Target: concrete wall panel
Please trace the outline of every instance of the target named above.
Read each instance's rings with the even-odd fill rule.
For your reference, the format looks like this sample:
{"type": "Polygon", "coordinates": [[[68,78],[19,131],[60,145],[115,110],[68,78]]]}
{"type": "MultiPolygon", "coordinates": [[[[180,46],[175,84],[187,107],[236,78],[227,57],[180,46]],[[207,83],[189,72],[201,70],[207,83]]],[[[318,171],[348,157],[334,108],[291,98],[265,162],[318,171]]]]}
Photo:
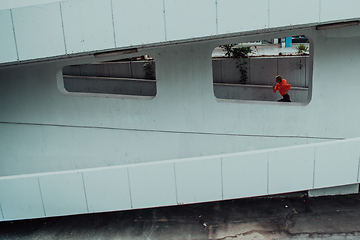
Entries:
{"type": "Polygon", "coordinates": [[[110,76],[122,78],[127,78],[132,77],[130,69],[130,63],[120,63],[122,64],[114,63],[110,63],[108,64],[109,74],[110,76]]]}
{"type": "Polygon", "coordinates": [[[256,153],[225,157],[222,158],[222,163],[223,195],[223,199],[230,199],[263,195],[267,195],[267,187],[268,173],[267,169],[268,155],[265,151],[260,153],[256,153]]]}
{"type": "Polygon", "coordinates": [[[306,57],[304,66],[305,68],[305,85],[302,87],[307,87],[311,86],[310,83],[311,83],[312,75],[312,69],[311,64],[313,63],[311,63],[309,58],[307,58],[306,57]]]}
{"type": "Polygon", "coordinates": [[[269,85],[271,86],[275,84],[275,76],[277,75],[277,71],[278,63],[277,58],[260,58],[256,59],[254,58],[255,59],[250,59],[249,66],[248,65],[249,71],[249,79],[248,83],[256,85],[256,84],[263,85],[269,85]]]}
{"type": "Polygon", "coordinates": [[[173,40],[207,36],[216,34],[216,7],[214,1],[202,0],[187,0],[183,1],[173,0],[165,0],[165,14],[166,28],[167,40],[173,40]]]}
{"type": "Polygon", "coordinates": [[[177,205],[176,196],[176,188],[174,168],[174,163],[164,163],[166,164],[144,165],[129,167],[129,178],[130,182],[132,203],[134,208],[142,208],[158,206],[171,205],[177,205]]]}
{"type": "MultiPolygon", "coordinates": [[[[292,87],[298,86],[299,87],[304,87],[305,85],[305,80],[307,76],[305,75],[306,71],[306,58],[297,58],[299,57],[294,58],[290,57],[291,58],[278,58],[278,69],[277,74],[282,76],[283,78],[287,80],[288,83],[292,85],[292,87]]],[[[275,76],[277,75],[274,75],[271,82],[274,84],[275,82],[275,76]]]]}
{"type": "Polygon", "coordinates": [[[320,0],[304,0],[300,2],[295,2],[284,0],[269,0],[270,4],[269,8],[270,16],[269,15],[270,23],[270,27],[278,27],[283,26],[303,24],[315,22],[319,22],[319,15],[320,13],[319,8],[319,4],[320,0]]]}
{"type": "Polygon", "coordinates": [[[19,60],[24,60],[54,56],[66,54],[62,26],[60,6],[59,3],[50,3],[43,5],[13,9],[12,11],[15,33],[18,52],[19,56],[19,60]]]}
{"type": "Polygon", "coordinates": [[[27,177],[21,178],[0,179],[0,200],[2,212],[5,220],[12,220],[26,218],[37,218],[45,216],[40,189],[37,177],[27,177]]]}
{"type": "Polygon", "coordinates": [[[40,176],[39,178],[44,205],[46,216],[52,216],[67,215],[84,213],[88,213],[87,205],[84,188],[82,173],[63,173],[59,174],[40,176]]]}
{"type": "Polygon", "coordinates": [[[268,0],[249,1],[243,0],[222,0],[217,2],[218,31],[218,34],[223,34],[227,33],[240,32],[252,30],[268,28],[268,19],[268,0]]]}
{"type": "MultiPolygon", "coordinates": [[[[228,83],[239,83],[240,81],[240,72],[238,68],[236,68],[236,66],[237,60],[231,59],[225,59],[227,60],[223,60],[221,65],[222,81],[228,83]]],[[[249,60],[247,59],[244,61],[248,63],[244,66],[248,67],[249,65],[249,60]]]]}
{"type": "Polygon", "coordinates": [[[17,53],[14,35],[11,14],[10,10],[1,10],[0,13],[0,33],[1,31],[0,38],[1,45],[0,48],[0,63],[7,62],[12,62],[17,60],[17,53]]]}
{"type": "Polygon", "coordinates": [[[131,1],[112,1],[113,7],[114,25],[116,40],[116,45],[117,47],[143,44],[157,42],[161,42],[165,41],[165,32],[164,15],[163,0],[154,0],[150,1],[146,0],[133,0],[131,1]]]}
{"type": "MultiPolygon", "coordinates": [[[[242,100],[265,101],[276,101],[282,98],[278,91],[274,93],[271,86],[244,85],[240,84],[235,85],[221,84],[215,84],[214,87],[214,93],[215,97],[221,99],[242,100]]],[[[305,102],[308,97],[308,88],[296,88],[292,87],[289,93],[292,102],[305,102]]]]}
{"type": "Polygon", "coordinates": [[[144,70],[143,64],[144,66],[145,62],[130,62],[131,68],[131,75],[133,78],[144,79],[145,79],[146,73],[144,70]]]}
{"type": "Polygon", "coordinates": [[[0,222],[3,221],[4,221],[4,219],[2,210],[1,203],[0,204],[0,222]]]}
{"type": "Polygon", "coordinates": [[[221,64],[222,66],[222,61],[220,60],[212,60],[213,77],[214,84],[215,83],[221,83],[223,82],[222,77],[222,69],[221,64]]]}
{"type": "Polygon", "coordinates": [[[356,183],[358,179],[358,171],[360,152],[360,143],[357,141],[353,142],[347,142],[331,144],[327,144],[316,146],[315,155],[316,162],[315,163],[314,188],[319,188],[356,183]]]}
{"type": "Polygon", "coordinates": [[[109,72],[108,65],[106,64],[85,64],[80,66],[80,75],[83,76],[92,76],[105,77],[109,77],[109,72]]]}
{"type": "Polygon", "coordinates": [[[335,0],[321,0],[320,19],[321,22],[331,21],[333,20],[342,19],[359,18],[360,1],[348,0],[343,0],[340,5],[339,2],[335,0]]]}
{"type": "Polygon", "coordinates": [[[310,189],[313,187],[314,165],[314,147],[301,147],[303,148],[282,149],[279,151],[269,151],[269,194],[281,193],[294,191],[296,189],[297,191],[310,189]]]}
{"type": "Polygon", "coordinates": [[[69,66],[65,66],[62,70],[62,74],[65,75],[70,75],[81,76],[81,65],[71,65],[69,66]]]}
{"type": "Polygon", "coordinates": [[[217,159],[208,159],[193,161],[189,161],[179,162],[175,163],[176,175],[176,184],[177,188],[178,204],[195,203],[200,202],[220,200],[222,199],[221,170],[221,159],[215,158],[217,159]]]}
{"type": "MultiPolygon", "coordinates": [[[[59,0],[34,0],[30,1],[26,0],[1,0],[0,5],[0,10],[3,9],[11,9],[15,8],[26,7],[31,6],[38,5],[55,2],[59,2],[59,0]]],[[[64,1],[70,1],[68,0],[61,0],[64,1]]],[[[74,1],[76,0],[71,0],[74,1]]]]}
{"type": "Polygon", "coordinates": [[[61,2],[64,29],[66,45],[68,54],[94,50],[114,48],[115,44],[112,14],[110,0],[80,0],[78,1],[71,1],[61,2]]]}
{"type": "Polygon", "coordinates": [[[147,97],[156,95],[156,81],[135,81],[131,79],[119,79],[88,77],[64,77],[64,86],[67,92],[73,92],[102,94],[113,94],[118,96],[123,95],[122,97],[126,97],[126,95],[144,96],[147,97]]]}
{"type": "Polygon", "coordinates": [[[127,168],[118,168],[114,169],[108,169],[93,171],[84,171],[83,174],[87,200],[89,212],[98,212],[120,210],[131,209],[131,204],[130,193],[128,177],[127,168]]]}

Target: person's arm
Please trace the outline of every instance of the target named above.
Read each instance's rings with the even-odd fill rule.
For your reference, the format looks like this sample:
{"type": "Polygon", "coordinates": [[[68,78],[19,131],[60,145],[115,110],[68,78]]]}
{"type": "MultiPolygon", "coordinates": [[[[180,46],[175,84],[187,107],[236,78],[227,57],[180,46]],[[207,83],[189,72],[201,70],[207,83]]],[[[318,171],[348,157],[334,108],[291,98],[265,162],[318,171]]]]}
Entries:
{"type": "Polygon", "coordinates": [[[291,84],[286,84],[286,89],[285,94],[288,94],[291,87],[291,84]]]}
{"type": "Polygon", "coordinates": [[[275,85],[273,85],[273,92],[276,92],[278,89],[278,83],[275,85]]]}

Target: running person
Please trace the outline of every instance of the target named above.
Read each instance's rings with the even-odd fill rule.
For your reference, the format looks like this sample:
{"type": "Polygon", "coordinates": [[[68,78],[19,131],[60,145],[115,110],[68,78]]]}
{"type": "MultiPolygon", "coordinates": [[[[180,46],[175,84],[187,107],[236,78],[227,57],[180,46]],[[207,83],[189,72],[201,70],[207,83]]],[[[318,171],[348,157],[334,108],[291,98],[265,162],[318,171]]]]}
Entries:
{"type": "Polygon", "coordinates": [[[273,85],[273,92],[275,92],[278,90],[280,94],[283,98],[277,101],[280,102],[292,102],[290,101],[290,97],[288,94],[291,87],[291,86],[289,83],[288,85],[286,80],[282,78],[283,77],[279,75],[277,76],[276,77],[276,85],[273,85]]]}

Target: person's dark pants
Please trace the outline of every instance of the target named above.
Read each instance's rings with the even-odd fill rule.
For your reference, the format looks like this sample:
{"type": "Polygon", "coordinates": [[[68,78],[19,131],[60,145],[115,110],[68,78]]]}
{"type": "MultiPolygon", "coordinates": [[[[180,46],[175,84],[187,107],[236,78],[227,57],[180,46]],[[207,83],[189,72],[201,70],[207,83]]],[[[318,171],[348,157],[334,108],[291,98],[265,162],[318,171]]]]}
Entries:
{"type": "Polygon", "coordinates": [[[277,101],[280,102],[292,102],[290,100],[290,96],[288,94],[284,94],[286,95],[283,95],[283,98],[277,101]]]}

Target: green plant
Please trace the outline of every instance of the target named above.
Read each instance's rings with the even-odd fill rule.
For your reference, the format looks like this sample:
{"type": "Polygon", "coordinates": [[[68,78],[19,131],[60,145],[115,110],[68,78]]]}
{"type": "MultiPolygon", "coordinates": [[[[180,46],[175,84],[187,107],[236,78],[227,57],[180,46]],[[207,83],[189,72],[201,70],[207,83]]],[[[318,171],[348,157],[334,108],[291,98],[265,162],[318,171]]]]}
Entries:
{"type": "Polygon", "coordinates": [[[301,59],[298,65],[299,69],[302,69],[303,67],[303,66],[301,59]]]}
{"type": "Polygon", "coordinates": [[[247,58],[249,53],[253,52],[251,51],[253,50],[249,47],[240,47],[238,48],[233,48],[233,58],[237,59],[240,58],[247,58]]]}
{"type": "Polygon", "coordinates": [[[247,70],[248,70],[247,65],[245,58],[248,58],[248,54],[252,52],[252,49],[249,47],[240,47],[238,48],[233,48],[233,58],[238,60],[237,61],[236,64],[236,68],[239,68],[240,74],[240,83],[244,84],[246,83],[248,79],[247,70]]]}
{"type": "Polygon", "coordinates": [[[223,50],[225,52],[225,56],[227,57],[231,57],[232,53],[233,53],[233,49],[232,49],[235,44],[225,44],[227,45],[222,45],[220,46],[223,50]]]}
{"type": "Polygon", "coordinates": [[[309,51],[309,48],[304,45],[305,44],[300,43],[299,46],[296,47],[296,48],[298,51],[298,53],[305,53],[309,51]]]}
{"type": "Polygon", "coordinates": [[[147,62],[143,64],[144,69],[145,73],[145,77],[146,79],[155,80],[155,76],[154,69],[153,64],[154,66],[154,60],[148,60],[147,62]]]}
{"type": "Polygon", "coordinates": [[[248,78],[247,71],[247,66],[246,68],[247,62],[244,60],[246,59],[239,59],[236,63],[236,68],[239,68],[240,74],[240,80],[239,82],[243,84],[245,84],[247,82],[248,78]]]}
{"type": "Polygon", "coordinates": [[[237,59],[236,64],[236,68],[239,68],[240,74],[240,80],[239,82],[244,84],[247,82],[248,78],[247,73],[247,68],[246,66],[247,62],[243,59],[248,58],[248,54],[252,52],[252,51],[251,47],[242,47],[232,48],[236,45],[234,44],[229,44],[225,45],[221,45],[220,47],[224,50],[226,58],[227,57],[231,57],[231,56],[235,59],[237,59]]]}

